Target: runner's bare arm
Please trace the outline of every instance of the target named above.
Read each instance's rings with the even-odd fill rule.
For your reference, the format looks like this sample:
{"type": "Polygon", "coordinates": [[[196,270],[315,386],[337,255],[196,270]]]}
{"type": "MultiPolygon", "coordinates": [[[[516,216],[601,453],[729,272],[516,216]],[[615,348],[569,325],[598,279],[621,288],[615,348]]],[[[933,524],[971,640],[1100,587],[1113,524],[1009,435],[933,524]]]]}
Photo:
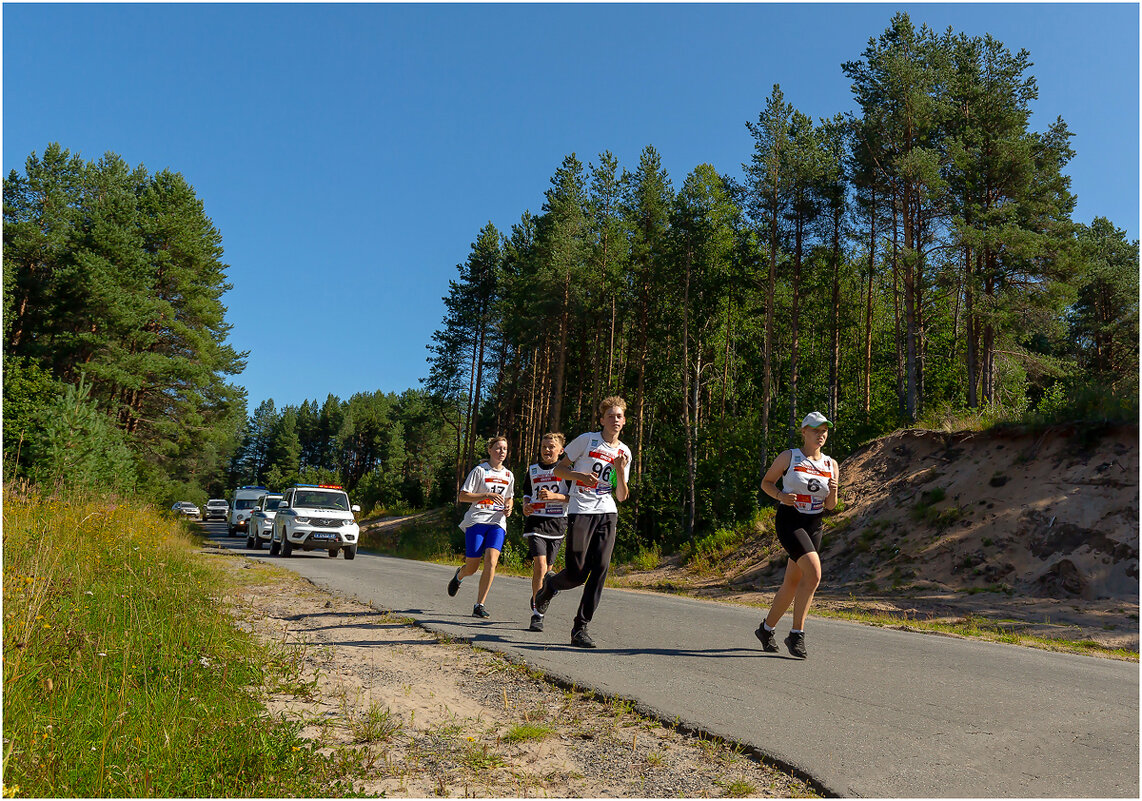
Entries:
{"type": "Polygon", "coordinates": [[[577,472],[572,469],[572,462],[567,456],[563,456],[553,471],[556,476],[563,479],[572,480],[582,484],[588,487],[595,487],[598,482],[598,478],[593,473],[577,472]]]}
{"type": "Polygon", "coordinates": [[[629,462],[629,459],[625,451],[620,451],[613,463],[613,467],[615,475],[615,484],[614,497],[616,502],[624,502],[629,496],[629,488],[626,479],[626,468],[629,462]]]}
{"type": "Polygon", "coordinates": [[[839,466],[834,459],[832,460],[833,466],[833,475],[830,487],[830,492],[825,500],[823,505],[826,510],[831,510],[835,508],[838,502],[839,490],[839,466]]]}
{"type": "Polygon", "coordinates": [[[461,490],[458,495],[458,501],[462,503],[475,503],[487,500],[495,501],[502,497],[494,493],[478,493],[461,490]]]}
{"type": "Polygon", "coordinates": [[[792,505],[794,501],[794,496],[778,489],[776,485],[777,480],[788,470],[792,456],[792,450],[785,450],[777,457],[763,478],[762,483],[762,491],[770,497],[776,499],[780,504],[792,505]]]}

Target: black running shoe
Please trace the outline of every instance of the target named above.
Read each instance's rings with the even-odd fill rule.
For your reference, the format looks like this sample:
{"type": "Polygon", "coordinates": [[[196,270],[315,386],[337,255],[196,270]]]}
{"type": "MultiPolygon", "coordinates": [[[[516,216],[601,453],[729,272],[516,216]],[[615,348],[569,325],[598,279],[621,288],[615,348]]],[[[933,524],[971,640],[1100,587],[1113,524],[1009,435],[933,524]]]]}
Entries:
{"type": "Polygon", "coordinates": [[[488,618],[491,616],[490,614],[483,604],[476,604],[474,606],[472,615],[475,617],[484,618],[488,618]]]}
{"type": "Polygon", "coordinates": [[[756,638],[761,642],[764,651],[769,652],[779,652],[779,647],[776,643],[775,630],[766,630],[763,624],[754,631],[756,638]]]}
{"type": "Polygon", "coordinates": [[[461,580],[459,577],[460,570],[463,568],[458,568],[452,579],[449,581],[447,589],[448,595],[454,597],[457,593],[461,584],[461,580]]]}
{"type": "Polygon", "coordinates": [[[571,645],[576,647],[593,649],[597,647],[593,640],[588,634],[586,629],[582,628],[572,632],[571,639],[571,645]]]}
{"type": "Polygon", "coordinates": [[[543,632],[543,616],[538,614],[532,614],[529,631],[538,632],[543,632]]]}
{"type": "Polygon", "coordinates": [[[784,641],[791,655],[803,659],[807,658],[807,652],[805,646],[803,632],[791,632],[784,641]]]}
{"type": "Polygon", "coordinates": [[[558,591],[550,588],[550,582],[555,574],[554,571],[548,571],[544,577],[541,587],[535,595],[534,606],[535,610],[540,614],[546,614],[551,599],[558,594],[558,591]]]}

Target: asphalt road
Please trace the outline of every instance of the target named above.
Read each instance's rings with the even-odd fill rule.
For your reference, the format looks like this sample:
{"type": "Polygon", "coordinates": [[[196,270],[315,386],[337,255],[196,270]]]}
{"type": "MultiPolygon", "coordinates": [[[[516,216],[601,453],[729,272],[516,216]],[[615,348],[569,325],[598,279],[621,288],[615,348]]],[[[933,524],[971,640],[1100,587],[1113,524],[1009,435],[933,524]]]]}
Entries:
{"type": "MultiPolygon", "coordinates": [[[[763,652],[753,634],[762,613],[755,608],[640,592],[607,589],[590,629],[599,648],[587,651],[569,647],[569,632],[581,590],[563,592],[551,602],[543,634],[528,632],[530,583],[522,578],[497,576],[487,602],[490,620],[470,617],[479,575],[466,579],[457,597],[449,598],[444,589],[455,567],[364,554],[349,562],[320,551],[283,558],[245,549],[245,538],[227,538],[221,524],[208,524],[213,539],[231,549],[290,568],[322,588],[416,620],[425,627],[518,658],[568,682],[639,702],[641,709],[750,746],[813,778],[830,793],[845,796],[908,797],[1139,797],[1139,664],[811,618],[807,627],[808,660],[763,652]]],[[[367,633],[346,626],[345,642],[361,642],[367,633]]],[[[788,628],[788,616],[778,630],[783,638],[788,628]]]]}

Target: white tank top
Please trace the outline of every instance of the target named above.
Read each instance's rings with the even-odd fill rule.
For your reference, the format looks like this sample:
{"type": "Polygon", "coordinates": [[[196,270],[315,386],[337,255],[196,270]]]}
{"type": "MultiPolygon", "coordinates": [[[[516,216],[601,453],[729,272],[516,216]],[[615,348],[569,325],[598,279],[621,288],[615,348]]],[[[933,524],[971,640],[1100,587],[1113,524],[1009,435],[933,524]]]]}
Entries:
{"type": "Polygon", "coordinates": [[[830,493],[835,476],[834,460],[822,454],[821,460],[810,460],[798,447],[791,450],[790,464],[782,480],[783,491],[795,495],[794,507],[799,511],[808,514],[821,514],[824,510],[824,502],[830,493]]]}

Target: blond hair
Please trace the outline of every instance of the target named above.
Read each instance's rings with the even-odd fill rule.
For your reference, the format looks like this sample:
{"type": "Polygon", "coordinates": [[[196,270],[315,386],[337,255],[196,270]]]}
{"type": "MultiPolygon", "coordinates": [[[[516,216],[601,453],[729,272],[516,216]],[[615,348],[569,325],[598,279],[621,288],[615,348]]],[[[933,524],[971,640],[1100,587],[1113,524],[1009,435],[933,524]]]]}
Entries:
{"type": "Polygon", "coordinates": [[[608,410],[614,407],[618,407],[625,415],[627,408],[627,403],[622,397],[616,395],[609,396],[600,401],[598,408],[598,415],[600,419],[605,415],[608,410]]]}
{"type": "Polygon", "coordinates": [[[560,447],[564,446],[566,441],[565,435],[559,432],[546,432],[541,437],[541,442],[546,439],[550,438],[558,443],[560,447]]]}
{"type": "Polygon", "coordinates": [[[491,449],[497,442],[502,441],[507,445],[509,445],[508,441],[506,437],[502,435],[497,435],[488,439],[486,445],[486,449],[489,453],[491,449]]]}

